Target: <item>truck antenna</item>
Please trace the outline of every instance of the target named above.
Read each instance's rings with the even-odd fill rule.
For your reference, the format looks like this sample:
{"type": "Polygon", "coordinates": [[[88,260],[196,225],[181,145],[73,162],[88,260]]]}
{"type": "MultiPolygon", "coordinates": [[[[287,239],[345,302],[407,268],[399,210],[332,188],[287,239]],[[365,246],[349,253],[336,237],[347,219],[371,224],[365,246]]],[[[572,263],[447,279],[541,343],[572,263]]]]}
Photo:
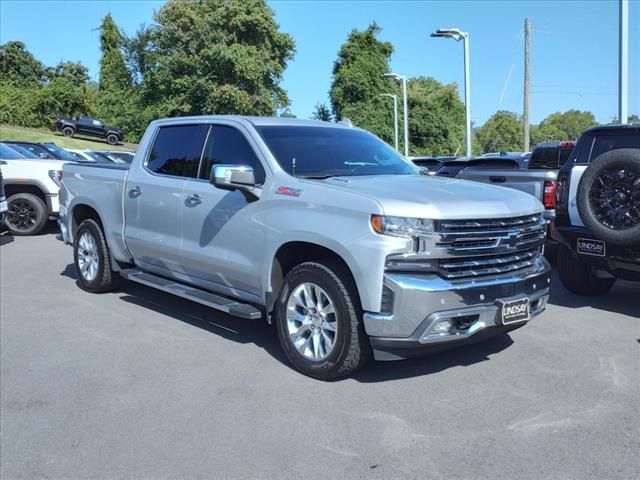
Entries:
{"type": "Polygon", "coordinates": [[[292,165],[291,163],[292,169],[292,176],[296,177],[295,176],[296,164],[296,159],[294,156],[292,159],[292,165]]]}

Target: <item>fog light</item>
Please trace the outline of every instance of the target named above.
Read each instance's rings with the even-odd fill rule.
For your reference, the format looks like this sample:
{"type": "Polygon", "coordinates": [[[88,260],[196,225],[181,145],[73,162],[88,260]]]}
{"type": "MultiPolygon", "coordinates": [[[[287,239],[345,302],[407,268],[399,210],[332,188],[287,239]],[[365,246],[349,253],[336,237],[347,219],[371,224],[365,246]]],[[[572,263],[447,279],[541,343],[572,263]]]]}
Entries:
{"type": "Polygon", "coordinates": [[[433,326],[431,330],[431,335],[444,335],[450,333],[452,326],[452,322],[448,319],[443,319],[445,320],[440,320],[436,322],[433,326]]]}

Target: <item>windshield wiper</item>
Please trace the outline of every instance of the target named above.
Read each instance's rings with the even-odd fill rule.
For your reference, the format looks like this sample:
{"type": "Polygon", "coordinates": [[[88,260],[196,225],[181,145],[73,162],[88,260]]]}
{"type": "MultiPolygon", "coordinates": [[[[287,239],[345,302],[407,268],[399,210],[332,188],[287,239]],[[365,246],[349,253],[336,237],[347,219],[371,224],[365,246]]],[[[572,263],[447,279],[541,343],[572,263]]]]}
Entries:
{"type": "Polygon", "coordinates": [[[333,175],[329,174],[327,175],[315,175],[305,176],[301,176],[298,178],[309,179],[319,179],[321,180],[335,177],[338,175],[333,175]]]}

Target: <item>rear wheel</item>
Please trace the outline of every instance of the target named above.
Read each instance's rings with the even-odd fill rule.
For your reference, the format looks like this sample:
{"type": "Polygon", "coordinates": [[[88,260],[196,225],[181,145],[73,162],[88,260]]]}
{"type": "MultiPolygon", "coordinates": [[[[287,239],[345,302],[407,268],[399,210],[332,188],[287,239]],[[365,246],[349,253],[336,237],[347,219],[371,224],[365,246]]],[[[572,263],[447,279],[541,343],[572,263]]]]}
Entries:
{"type": "Polygon", "coordinates": [[[107,135],[107,143],[110,145],[116,145],[118,142],[118,136],[114,134],[111,134],[107,135]]]}
{"type": "Polygon", "coordinates": [[[117,274],[112,271],[109,251],[100,225],[94,219],[88,219],[83,221],[77,229],[74,241],[74,261],[80,287],[85,290],[94,293],[106,292],[116,288],[118,281],[117,274]]]}
{"type": "Polygon", "coordinates": [[[5,224],[12,234],[18,236],[24,236],[35,235],[41,232],[45,226],[48,218],[47,213],[46,206],[42,199],[35,195],[30,193],[18,193],[13,195],[7,200],[8,206],[8,210],[6,213],[5,224]]]}
{"type": "Polygon", "coordinates": [[[557,266],[560,278],[565,288],[574,293],[587,296],[595,296],[607,293],[613,286],[616,280],[615,278],[601,278],[597,276],[594,267],[574,256],[567,246],[561,245],[558,252],[557,266]]]}
{"type": "Polygon", "coordinates": [[[63,128],[62,132],[65,137],[71,137],[74,135],[75,131],[72,127],[67,126],[63,128]]]}
{"type": "Polygon", "coordinates": [[[587,228],[598,238],[610,243],[623,246],[632,246],[640,244],[640,149],[617,149],[606,153],[593,160],[582,176],[577,191],[577,204],[581,219],[587,228]]]}
{"type": "Polygon", "coordinates": [[[276,304],[275,315],[279,339],[286,356],[296,369],[305,374],[315,378],[326,380],[349,376],[362,366],[371,357],[371,348],[362,324],[362,313],[354,283],[342,266],[336,262],[307,262],[294,267],[286,276],[276,304]]]}

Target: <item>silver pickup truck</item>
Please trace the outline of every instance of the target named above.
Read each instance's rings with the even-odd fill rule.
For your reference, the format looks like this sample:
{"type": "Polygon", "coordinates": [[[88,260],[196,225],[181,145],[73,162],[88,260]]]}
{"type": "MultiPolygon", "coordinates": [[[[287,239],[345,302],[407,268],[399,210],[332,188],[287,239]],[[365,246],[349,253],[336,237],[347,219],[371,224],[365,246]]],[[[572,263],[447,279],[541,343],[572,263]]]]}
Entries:
{"type": "Polygon", "coordinates": [[[394,360],[474,341],[518,328],[544,310],[549,292],[549,266],[541,255],[546,226],[541,203],[528,194],[478,183],[420,175],[419,170],[382,141],[365,131],[343,125],[295,119],[211,116],[157,120],[149,125],[131,166],[65,164],[61,193],[61,235],[72,246],[80,287],[93,293],[114,289],[120,277],[202,303],[234,316],[274,322],[283,351],[298,371],[323,380],[349,375],[371,358],[394,360]]]}

